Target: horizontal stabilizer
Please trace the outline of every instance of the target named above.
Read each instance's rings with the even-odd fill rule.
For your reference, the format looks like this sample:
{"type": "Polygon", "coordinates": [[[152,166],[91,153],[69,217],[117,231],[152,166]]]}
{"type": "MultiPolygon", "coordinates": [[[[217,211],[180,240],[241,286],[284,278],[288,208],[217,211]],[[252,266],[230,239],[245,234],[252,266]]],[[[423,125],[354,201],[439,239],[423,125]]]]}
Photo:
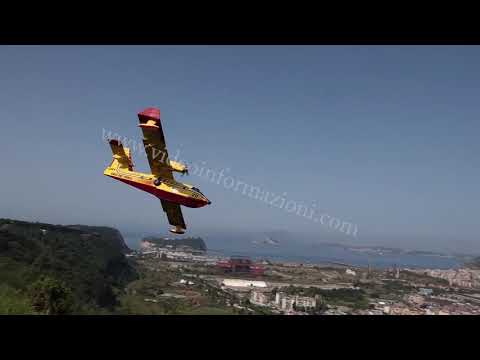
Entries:
{"type": "Polygon", "coordinates": [[[126,170],[133,171],[133,164],[130,151],[128,148],[124,148],[121,142],[115,139],[109,140],[109,142],[113,155],[113,161],[110,167],[117,168],[126,170]]]}

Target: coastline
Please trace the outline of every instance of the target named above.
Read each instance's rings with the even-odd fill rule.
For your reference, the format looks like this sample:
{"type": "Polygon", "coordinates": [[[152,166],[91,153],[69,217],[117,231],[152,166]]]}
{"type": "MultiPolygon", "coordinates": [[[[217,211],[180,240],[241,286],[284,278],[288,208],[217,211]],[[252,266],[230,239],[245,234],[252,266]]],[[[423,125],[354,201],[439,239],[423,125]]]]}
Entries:
{"type": "MultiPolygon", "coordinates": [[[[420,269],[457,269],[462,267],[466,263],[461,258],[453,255],[447,255],[425,252],[405,251],[407,250],[397,251],[384,251],[380,253],[368,251],[360,251],[336,244],[317,244],[313,249],[308,247],[300,247],[294,251],[290,248],[288,250],[281,247],[268,247],[270,246],[257,247],[247,246],[243,247],[240,245],[234,248],[224,248],[216,246],[212,248],[209,247],[208,241],[206,241],[209,254],[219,256],[229,257],[232,256],[247,256],[253,259],[260,260],[267,260],[277,262],[290,262],[306,264],[314,264],[323,265],[327,264],[355,267],[369,267],[383,269],[394,267],[393,266],[420,269]]],[[[145,236],[134,236],[130,234],[124,236],[126,244],[132,249],[137,251],[140,247],[140,242],[145,236]]],[[[378,249],[373,247],[365,247],[365,249],[378,249]]]]}

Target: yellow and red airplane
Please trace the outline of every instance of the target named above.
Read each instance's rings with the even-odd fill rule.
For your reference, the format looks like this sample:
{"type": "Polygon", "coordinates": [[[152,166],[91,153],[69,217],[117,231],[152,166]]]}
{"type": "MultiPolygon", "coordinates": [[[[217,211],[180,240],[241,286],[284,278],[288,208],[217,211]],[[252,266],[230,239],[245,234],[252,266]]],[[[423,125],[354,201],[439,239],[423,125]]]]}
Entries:
{"type": "Polygon", "coordinates": [[[195,208],[202,207],[211,203],[199,189],[190,185],[178,182],[174,179],[173,171],[188,175],[188,170],[185,165],[169,159],[164,136],[160,120],[160,110],[156,108],[147,108],[138,114],[139,124],[143,133],[143,142],[152,174],[138,172],[133,170],[133,166],[130,149],[126,148],[116,139],[110,139],[109,143],[113,153],[113,162],[104,170],[104,175],[108,176],[151,194],[159,198],[163,209],[167,216],[169,223],[175,227],[169,231],[178,234],[184,234],[186,227],[180,205],[195,208]]]}

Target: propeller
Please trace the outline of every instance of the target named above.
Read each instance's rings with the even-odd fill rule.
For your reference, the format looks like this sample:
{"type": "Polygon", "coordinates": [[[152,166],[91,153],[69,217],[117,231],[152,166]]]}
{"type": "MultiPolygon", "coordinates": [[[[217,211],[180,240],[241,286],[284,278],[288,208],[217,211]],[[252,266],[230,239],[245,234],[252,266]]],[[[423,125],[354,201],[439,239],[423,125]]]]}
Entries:
{"type": "Polygon", "coordinates": [[[189,171],[187,167],[185,170],[183,170],[181,174],[183,175],[181,176],[188,175],[189,175],[189,171]]]}

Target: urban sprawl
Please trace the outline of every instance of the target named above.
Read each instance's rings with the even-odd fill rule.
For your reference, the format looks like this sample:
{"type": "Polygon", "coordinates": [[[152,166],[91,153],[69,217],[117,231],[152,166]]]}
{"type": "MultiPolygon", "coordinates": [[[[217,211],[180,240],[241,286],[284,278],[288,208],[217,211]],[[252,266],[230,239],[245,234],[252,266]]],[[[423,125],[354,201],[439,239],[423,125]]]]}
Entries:
{"type": "Polygon", "coordinates": [[[412,269],[393,266],[387,269],[366,268],[335,264],[306,264],[269,261],[265,259],[255,261],[246,257],[233,257],[213,256],[203,251],[186,246],[159,246],[143,239],[140,250],[128,255],[151,272],[170,272],[173,280],[165,291],[152,292],[152,296],[143,298],[143,302],[154,303],[165,297],[200,305],[206,294],[220,306],[231,309],[239,314],[331,315],[419,315],[480,314],[480,270],[476,267],[449,270],[429,269],[412,269]]]}

